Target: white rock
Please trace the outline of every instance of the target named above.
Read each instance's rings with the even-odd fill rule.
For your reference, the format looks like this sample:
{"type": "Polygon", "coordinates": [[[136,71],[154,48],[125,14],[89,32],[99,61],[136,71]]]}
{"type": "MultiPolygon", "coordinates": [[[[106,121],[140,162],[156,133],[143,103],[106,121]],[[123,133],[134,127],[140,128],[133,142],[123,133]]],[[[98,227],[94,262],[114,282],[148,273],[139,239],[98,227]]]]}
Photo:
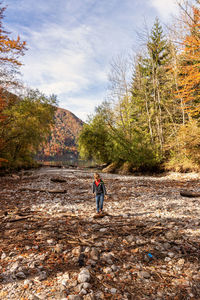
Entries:
{"type": "Polygon", "coordinates": [[[80,292],[80,295],[86,295],[87,293],[88,292],[84,289],[83,288],[80,292]]]}
{"type": "Polygon", "coordinates": [[[67,286],[68,282],[68,280],[64,279],[63,279],[61,283],[63,286],[67,286]]]}
{"type": "Polygon", "coordinates": [[[106,232],[107,230],[107,228],[102,228],[98,231],[102,232],[106,232]]]}
{"type": "Polygon", "coordinates": [[[107,267],[103,269],[104,273],[105,273],[107,274],[112,273],[112,269],[109,267],[107,267]]]}
{"type": "Polygon", "coordinates": [[[82,269],[78,276],[78,282],[82,283],[87,282],[89,282],[91,277],[90,274],[90,273],[88,269],[82,269]]]}
{"type": "Polygon", "coordinates": [[[117,291],[117,289],[115,288],[111,288],[110,292],[113,294],[115,294],[117,291]]]}
{"type": "Polygon", "coordinates": [[[1,260],[2,260],[6,258],[6,254],[3,252],[1,256],[1,260]]]}

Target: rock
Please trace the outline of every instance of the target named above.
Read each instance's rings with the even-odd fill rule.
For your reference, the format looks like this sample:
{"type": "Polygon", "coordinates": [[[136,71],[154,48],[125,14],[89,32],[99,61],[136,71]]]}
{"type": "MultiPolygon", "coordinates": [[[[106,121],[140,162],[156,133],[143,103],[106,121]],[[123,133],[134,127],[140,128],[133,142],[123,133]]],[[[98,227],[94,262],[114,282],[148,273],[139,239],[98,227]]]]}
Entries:
{"type": "Polygon", "coordinates": [[[185,260],[183,258],[181,259],[179,259],[177,263],[177,264],[182,266],[183,264],[184,266],[185,260]]]}
{"type": "Polygon", "coordinates": [[[20,265],[19,261],[16,261],[12,266],[11,268],[10,266],[10,272],[14,272],[18,269],[20,265]]]}
{"type": "Polygon", "coordinates": [[[102,232],[106,232],[107,230],[107,228],[102,228],[98,231],[102,232]]]}
{"type": "Polygon", "coordinates": [[[39,276],[38,279],[39,280],[41,281],[47,279],[47,275],[45,271],[42,271],[39,276]]]}
{"type": "Polygon", "coordinates": [[[78,295],[68,295],[68,298],[66,299],[73,300],[82,300],[82,297],[78,295]]]}
{"type": "Polygon", "coordinates": [[[100,257],[109,264],[113,264],[112,258],[113,260],[113,256],[110,252],[108,253],[102,253],[104,254],[100,257]]]}
{"type": "Polygon", "coordinates": [[[91,259],[89,259],[86,264],[91,266],[94,267],[97,263],[97,262],[91,259]]]}
{"type": "Polygon", "coordinates": [[[132,243],[134,240],[134,236],[132,235],[130,235],[126,237],[127,242],[132,243]]]}
{"type": "Polygon", "coordinates": [[[78,276],[78,282],[82,283],[85,282],[89,282],[91,277],[90,274],[90,273],[88,269],[82,269],[78,276]]]}
{"type": "Polygon", "coordinates": [[[175,256],[175,253],[171,252],[169,252],[168,255],[171,259],[172,258],[175,256]]]}
{"type": "Polygon", "coordinates": [[[98,260],[99,258],[99,252],[97,248],[92,248],[91,253],[90,251],[90,256],[92,260],[98,260]]]}
{"type": "Polygon", "coordinates": [[[83,288],[80,292],[80,295],[86,295],[87,293],[88,292],[84,289],[83,288]]]}
{"type": "Polygon", "coordinates": [[[85,283],[83,283],[83,288],[86,290],[91,288],[91,284],[87,282],[85,283]]]}
{"type": "Polygon", "coordinates": [[[16,277],[21,279],[25,279],[26,277],[26,275],[22,272],[18,272],[17,274],[16,272],[16,277]]]}
{"type": "Polygon", "coordinates": [[[98,299],[105,299],[104,294],[103,292],[99,291],[95,293],[95,298],[98,299]]]}
{"type": "Polygon", "coordinates": [[[139,277],[142,278],[148,279],[152,276],[147,272],[145,271],[141,271],[140,273],[139,271],[139,277]]]}
{"type": "Polygon", "coordinates": [[[89,253],[91,248],[90,247],[86,247],[84,251],[84,253],[89,253]]]}
{"type": "Polygon", "coordinates": [[[81,252],[81,247],[79,246],[77,247],[72,250],[72,254],[75,256],[80,256],[81,252]]]}
{"type": "Polygon", "coordinates": [[[108,274],[112,273],[112,269],[109,267],[107,267],[103,269],[104,273],[108,274]]]}
{"type": "Polygon", "coordinates": [[[110,292],[113,294],[116,294],[117,293],[117,289],[115,288],[111,288],[110,292]]]}
{"type": "Polygon", "coordinates": [[[67,286],[68,284],[68,280],[64,279],[63,279],[61,283],[63,286],[67,286]]]}
{"type": "Polygon", "coordinates": [[[112,265],[111,268],[115,273],[117,270],[118,269],[116,265],[112,265]]]}
{"type": "Polygon", "coordinates": [[[84,296],[83,299],[86,300],[95,300],[95,298],[93,294],[88,294],[84,296]]]}
{"type": "Polygon", "coordinates": [[[63,250],[63,245],[61,244],[56,244],[55,249],[54,247],[54,252],[57,253],[61,253],[63,250]]]}
{"type": "Polygon", "coordinates": [[[6,258],[6,255],[4,251],[1,256],[1,260],[2,260],[6,258]]]}
{"type": "Polygon", "coordinates": [[[47,243],[51,245],[55,243],[53,239],[49,239],[48,241],[47,239],[47,243]]]}

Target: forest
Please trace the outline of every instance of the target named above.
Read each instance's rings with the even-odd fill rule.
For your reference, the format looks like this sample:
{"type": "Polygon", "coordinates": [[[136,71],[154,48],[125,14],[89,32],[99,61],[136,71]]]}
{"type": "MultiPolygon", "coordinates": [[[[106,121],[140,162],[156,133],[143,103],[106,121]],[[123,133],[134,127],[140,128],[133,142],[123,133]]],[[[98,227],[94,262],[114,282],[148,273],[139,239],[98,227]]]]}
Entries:
{"type": "Polygon", "coordinates": [[[11,35],[4,27],[3,22],[4,20],[6,7],[0,4],[0,61],[1,68],[0,75],[0,167],[5,170],[5,169],[9,170],[32,167],[36,165],[34,158],[34,156],[44,141],[48,138],[51,127],[54,122],[54,113],[57,102],[56,97],[54,95],[47,97],[38,90],[34,90],[30,88],[26,88],[19,78],[20,68],[22,64],[20,59],[25,53],[28,48],[25,41],[22,41],[19,35],[15,40],[9,36],[11,35]]]}
{"type": "Polygon", "coordinates": [[[200,19],[199,0],[194,3],[187,2],[183,5],[179,4],[179,16],[173,19],[173,23],[163,27],[157,17],[151,30],[145,28],[138,34],[142,45],[134,56],[121,54],[111,62],[109,77],[109,88],[107,99],[97,107],[94,114],[89,117],[79,137],[79,147],[80,155],[86,159],[92,158],[100,162],[108,164],[107,171],[114,171],[118,170],[123,173],[135,171],[157,171],[170,170],[182,172],[198,171],[200,166],[200,72],[200,19]]]}
{"type": "MultiPolygon", "coordinates": [[[[123,173],[138,171],[157,171],[170,170],[183,172],[192,171],[199,171],[200,163],[200,124],[199,120],[200,106],[200,17],[199,0],[194,1],[186,1],[184,5],[179,4],[179,16],[174,17],[173,24],[162,26],[162,20],[156,18],[153,26],[150,31],[146,26],[138,34],[141,45],[133,55],[120,54],[112,60],[108,77],[109,86],[106,99],[95,110],[94,114],[89,116],[77,140],[80,157],[85,160],[93,160],[100,164],[108,165],[107,171],[119,171],[123,173]]],[[[1,3],[0,14],[0,46],[1,79],[0,92],[0,167],[8,169],[15,169],[32,166],[36,164],[34,157],[49,138],[52,127],[55,121],[55,115],[57,100],[56,95],[46,96],[39,91],[26,88],[19,78],[21,59],[28,49],[26,42],[21,40],[19,36],[15,39],[11,38],[3,23],[6,9],[1,3]]]]}

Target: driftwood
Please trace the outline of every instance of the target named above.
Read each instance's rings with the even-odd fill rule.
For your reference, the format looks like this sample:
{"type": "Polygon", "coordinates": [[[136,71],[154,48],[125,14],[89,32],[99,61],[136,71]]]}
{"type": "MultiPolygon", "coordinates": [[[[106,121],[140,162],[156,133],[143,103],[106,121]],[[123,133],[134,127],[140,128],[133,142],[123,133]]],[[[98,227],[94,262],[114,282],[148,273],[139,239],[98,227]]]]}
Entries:
{"type": "Polygon", "coordinates": [[[65,193],[68,192],[64,189],[60,190],[59,188],[59,190],[55,189],[51,190],[41,189],[34,188],[25,187],[21,188],[17,191],[25,191],[36,192],[40,191],[39,192],[56,193],[65,193]]]}
{"type": "Polygon", "coordinates": [[[53,182],[57,182],[61,183],[66,182],[66,179],[65,179],[61,177],[55,177],[51,178],[52,183],[53,182]]]}
{"type": "Polygon", "coordinates": [[[189,198],[196,197],[200,197],[200,193],[185,190],[181,190],[183,191],[180,191],[180,195],[184,197],[191,197],[189,198]]]}
{"type": "Polygon", "coordinates": [[[13,219],[7,219],[7,222],[15,222],[27,219],[28,218],[32,217],[32,215],[28,215],[30,216],[21,217],[17,217],[13,219]]]}

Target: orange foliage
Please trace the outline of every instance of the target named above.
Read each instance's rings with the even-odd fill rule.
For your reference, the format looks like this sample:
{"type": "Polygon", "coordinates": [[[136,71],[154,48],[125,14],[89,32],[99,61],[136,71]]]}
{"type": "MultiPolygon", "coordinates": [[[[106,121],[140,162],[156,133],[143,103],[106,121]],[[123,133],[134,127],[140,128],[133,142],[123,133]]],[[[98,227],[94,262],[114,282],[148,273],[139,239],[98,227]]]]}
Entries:
{"type": "Polygon", "coordinates": [[[180,60],[181,64],[179,70],[179,96],[176,96],[182,98],[185,104],[185,109],[190,115],[194,115],[200,113],[200,10],[194,7],[193,8],[193,20],[192,24],[188,24],[190,33],[186,37],[183,43],[183,50],[180,56],[180,60]]]}
{"type": "MultiPolygon", "coordinates": [[[[9,74],[10,67],[13,70],[19,66],[21,65],[21,63],[18,59],[19,55],[24,55],[24,51],[26,50],[26,42],[20,40],[20,39],[19,35],[16,40],[12,39],[9,38],[8,32],[4,30],[2,22],[3,22],[4,17],[4,13],[6,9],[6,7],[0,7],[0,62],[0,66],[9,74]]],[[[2,78],[1,80],[0,91],[0,126],[4,126],[5,125],[6,117],[3,113],[4,108],[8,105],[8,94],[6,96],[6,92],[5,88],[9,88],[9,80],[5,82],[4,83],[2,78]]],[[[0,137],[0,150],[2,149],[4,142],[1,136],[0,137]]],[[[0,167],[3,160],[3,159],[0,158],[0,167]]],[[[0,6],[3,4],[0,1],[0,6]]],[[[10,94],[9,98],[12,98],[10,94]]]]}

